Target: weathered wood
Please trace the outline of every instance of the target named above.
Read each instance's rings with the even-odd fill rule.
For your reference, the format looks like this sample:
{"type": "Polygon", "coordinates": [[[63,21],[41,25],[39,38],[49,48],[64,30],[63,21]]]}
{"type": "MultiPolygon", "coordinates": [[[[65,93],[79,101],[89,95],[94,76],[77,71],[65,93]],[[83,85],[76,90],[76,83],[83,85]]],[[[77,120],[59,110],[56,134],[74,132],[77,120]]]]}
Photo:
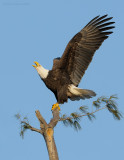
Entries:
{"type": "Polygon", "coordinates": [[[47,123],[40,113],[40,111],[38,110],[35,111],[37,117],[40,123],[40,130],[39,134],[40,132],[43,136],[45,140],[49,156],[49,160],[59,160],[58,155],[58,154],[54,138],[54,128],[57,124],[60,118],[59,115],[59,110],[60,109],[56,108],[51,112],[53,113],[53,117],[49,123],[48,125],[47,123]]]}
{"type": "Polygon", "coordinates": [[[58,154],[55,142],[54,137],[54,132],[53,128],[48,128],[45,130],[44,137],[46,144],[49,156],[49,160],[59,160],[58,155],[58,154]]]}

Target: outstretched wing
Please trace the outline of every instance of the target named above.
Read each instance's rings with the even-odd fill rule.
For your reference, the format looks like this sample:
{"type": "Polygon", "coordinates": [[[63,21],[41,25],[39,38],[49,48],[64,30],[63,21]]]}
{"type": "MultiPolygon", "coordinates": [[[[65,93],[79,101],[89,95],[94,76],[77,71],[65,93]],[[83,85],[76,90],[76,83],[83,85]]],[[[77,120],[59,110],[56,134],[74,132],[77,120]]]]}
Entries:
{"type": "Polygon", "coordinates": [[[57,66],[55,67],[63,69],[69,74],[71,80],[75,86],[77,86],[89,65],[95,52],[101,45],[104,40],[107,39],[109,34],[114,33],[110,31],[109,30],[115,27],[111,25],[115,22],[109,22],[112,18],[113,17],[107,18],[107,15],[101,16],[103,17],[98,16],[93,19],[79,32],[71,39],[66,48],[61,58],[56,62],[57,66]]]}

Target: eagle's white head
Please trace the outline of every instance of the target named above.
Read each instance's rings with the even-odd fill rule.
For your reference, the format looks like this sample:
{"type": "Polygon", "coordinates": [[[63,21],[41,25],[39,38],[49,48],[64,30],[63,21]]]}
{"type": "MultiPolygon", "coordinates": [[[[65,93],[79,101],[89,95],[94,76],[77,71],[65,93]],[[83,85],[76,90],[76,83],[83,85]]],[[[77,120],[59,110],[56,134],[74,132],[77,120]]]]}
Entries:
{"type": "Polygon", "coordinates": [[[37,65],[32,65],[37,71],[40,77],[43,79],[47,78],[49,72],[50,71],[46,69],[37,62],[35,61],[34,63],[37,65]]]}

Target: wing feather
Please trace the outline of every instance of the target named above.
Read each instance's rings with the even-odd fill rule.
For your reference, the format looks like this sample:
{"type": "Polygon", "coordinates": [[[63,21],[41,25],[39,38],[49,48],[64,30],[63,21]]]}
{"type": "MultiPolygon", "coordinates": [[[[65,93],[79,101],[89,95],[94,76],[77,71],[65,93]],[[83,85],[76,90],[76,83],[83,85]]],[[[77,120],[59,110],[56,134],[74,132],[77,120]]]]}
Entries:
{"type": "Polygon", "coordinates": [[[104,40],[108,38],[108,34],[109,35],[113,33],[112,31],[109,31],[115,27],[111,25],[115,22],[108,22],[113,18],[111,17],[107,18],[107,15],[103,15],[105,16],[98,16],[93,19],[79,32],[71,39],[66,48],[62,56],[57,63],[57,67],[61,69],[62,69],[69,74],[70,78],[70,79],[75,86],[77,86],[89,65],[95,52],[101,45],[104,40]]]}
{"type": "Polygon", "coordinates": [[[60,57],[58,57],[53,60],[53,65],[52,70],[56,70],[54,69],[58,68],[59,65],[60,57]]]}

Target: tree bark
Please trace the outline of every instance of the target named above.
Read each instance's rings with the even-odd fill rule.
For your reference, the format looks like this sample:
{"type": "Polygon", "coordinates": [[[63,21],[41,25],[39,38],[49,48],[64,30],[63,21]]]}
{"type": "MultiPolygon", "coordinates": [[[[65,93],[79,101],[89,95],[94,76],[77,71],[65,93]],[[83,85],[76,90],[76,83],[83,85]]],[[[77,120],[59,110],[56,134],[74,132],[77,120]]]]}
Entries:
{"type": "Polygon", "coordinates": [[[43,136],[45,140],[48,152],[49,156],[49,160],[59,160],[56,146],[54,138],[54,130],[51,128],[47,128],[46,131],[45,131],[43,136]]]}
{"type": "Polygon", "coordinates": [[[34,112],[36,112],[36,115],[40,123],[40,130],[36,130],[36,129],[32,127],[30,128],[32,131],[36,131],[43,135],[43,136],[45,140],[49,156],[49,160],[59,160],[58,154],[54,138],[54,128],[57,124],[59,120],[60,116],[59,118],[59,110],[60,109],[56,108],[52,111],[53,117],[49,123],[48,125],[45,120],[42,116],[38,110],[34,112]]]}

